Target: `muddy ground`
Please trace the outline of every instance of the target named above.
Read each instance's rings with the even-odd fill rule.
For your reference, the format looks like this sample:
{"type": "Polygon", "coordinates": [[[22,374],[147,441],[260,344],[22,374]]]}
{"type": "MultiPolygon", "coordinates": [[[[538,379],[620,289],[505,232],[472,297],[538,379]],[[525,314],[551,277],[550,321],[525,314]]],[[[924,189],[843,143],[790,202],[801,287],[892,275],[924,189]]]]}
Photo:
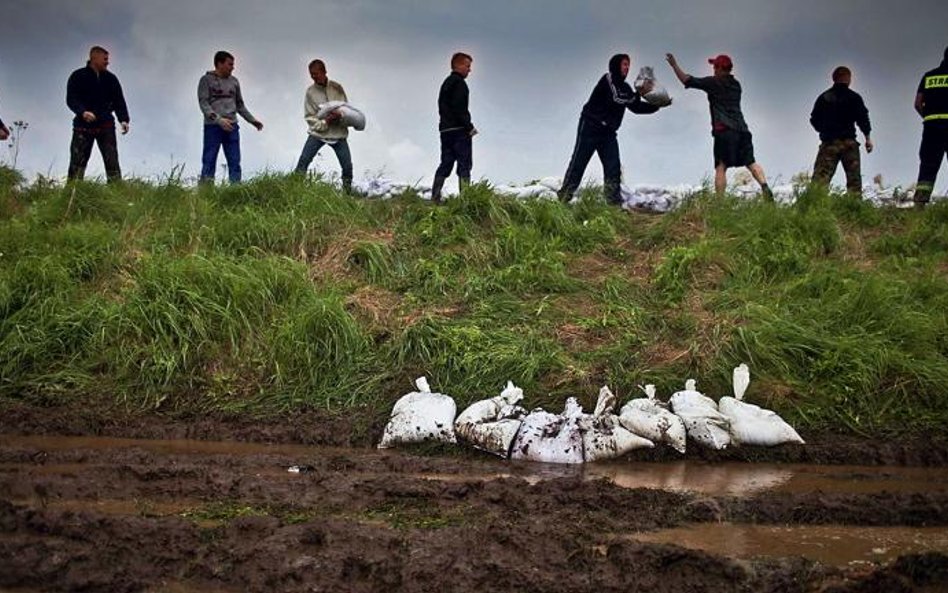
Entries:
{"type": "MultiPolygon", "coordinates": [[[[292,424],[226,422],[210,419],[188,424],[157,419],[102,423],[52,414],[46,424],[38,411],[21,408],[5,411],[0,420],[0,590],[47,591],[465,591],[834,592],[948,591],[948,555],[936,552],[905,555],[890,563],[829,566],[799,557],[734,559],[671,545],[636,542],[625,535],[691,523],[728,522],[786,525],[831,524],[856,525],[948,526],[948,488],[851,492],[766,490],[746,496],[699,494],[629,487],[553,472],[537,482],[535,468],[476,455],[437,455],[325,446],[350,444],[313,416],[292,424]],[[77,434],[145,438],[197,438],[234,441],[296,443],[269,447],[232,444],[156,443],[61,438],[77,434]],[[302,464],[300,474],[286,471],[302,464]]],[[[947,446],[938,442],[877,443],[822,435],[806,447],[733,453],[695,460],[717,464],[721,459],[936,466],[945,464],[947,446]]]]}

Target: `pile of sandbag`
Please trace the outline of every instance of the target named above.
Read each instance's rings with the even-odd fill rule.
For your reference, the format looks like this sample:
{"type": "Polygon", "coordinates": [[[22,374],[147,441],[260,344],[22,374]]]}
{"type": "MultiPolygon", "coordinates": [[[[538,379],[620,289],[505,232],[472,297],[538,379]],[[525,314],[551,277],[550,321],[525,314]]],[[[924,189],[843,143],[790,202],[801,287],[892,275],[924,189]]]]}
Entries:
{"type": "Polygon", "coordinates": [[[520,405],[524,392],[510,381],[498,396],[472,403],[455,420],[456,404],[450,396],[431,392],[424,376],[416,381],[418,391],[407,394],[397,401],[378,448],[427,441],[451,443],[461,442],[506,459],[575,464],[619,457],[637,448],[650,448],[664,443],[681,453],[685,452],[687,438],[701,447],[719,450],[732,446],[772,446],[787,443],[805,443],[798,433],[774,412],[742,401],[750,380],[749,368],[743,364],[733,370],[734,397],[722,397],[718,402],[698,391],[695,380],[686,381],[685,389],[674,393],[667,403],[657,400],[653,384],[643,388],[647,397],[631,399],[615,414],[616,397],[608,387],[602,387],[593,413],[585,413],[575,397],[568,398],[562,413],[555,414],[538,408],[529,412],[520,405]]]}
{"type": "Polygon", "coordinates": [[[366,123],[366,118],[362,111],[344,101],[329,101],[318,106],[316,117],[320,119],[324,119],[331,113],[335,111],[339,112],[341,116],[339,121],[345,125],[359,131],[364,130],[366,123]]]}

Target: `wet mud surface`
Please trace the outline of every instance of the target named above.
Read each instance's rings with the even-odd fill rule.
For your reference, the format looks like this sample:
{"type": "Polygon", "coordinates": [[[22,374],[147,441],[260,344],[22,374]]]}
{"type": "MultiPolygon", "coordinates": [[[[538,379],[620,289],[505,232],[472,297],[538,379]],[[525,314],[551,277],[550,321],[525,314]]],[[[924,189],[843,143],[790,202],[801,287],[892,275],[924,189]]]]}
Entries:
{"type": "Polygon", "coordinates": [[[238,441],[138,440],[83,436],[0,434],[0,591],[427,591],[882,592],[948,590],[948,473],[943,467],[803,464],[695,458],[662,462],[628,459],[573,468],[503,461],[484,456],[432,455],[368,449],[238,441]],[[810,554],[808,547],[830,551],[810,554]]]}

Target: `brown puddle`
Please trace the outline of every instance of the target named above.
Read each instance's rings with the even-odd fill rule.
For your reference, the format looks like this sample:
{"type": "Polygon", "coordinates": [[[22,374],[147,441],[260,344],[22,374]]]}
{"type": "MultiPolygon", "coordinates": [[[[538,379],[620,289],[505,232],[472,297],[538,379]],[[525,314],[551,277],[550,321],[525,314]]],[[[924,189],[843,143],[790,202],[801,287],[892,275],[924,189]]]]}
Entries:
{"type": "Polygon", "coordinates": [[[702,523],[688,525],[672,529],[619,537],[645,543],[671,544],[736,558],[800,556],[826,564],[840,566],[861,562],[886,562],[906,554],[934,551],[948,553],[948,528],[828,526],[795,526],[791,527],[722,523],[702,523]]]}
{"type": "MultiPolygon", "coordinates": [[[[125,516],[140,516],[161,517],[179,515],[188,510],[199,507],[202,503],[180,499],[173,501],[157,501],[142,499],[76,499],[72,500],[59,500],[39,501],[39,505],[48,509],[76,512],[94,512],[108,515],[125,516]]],[[[29,506],[37,505],[37,500],[19,500],[13,499],[11,503],[29,506]]]]}

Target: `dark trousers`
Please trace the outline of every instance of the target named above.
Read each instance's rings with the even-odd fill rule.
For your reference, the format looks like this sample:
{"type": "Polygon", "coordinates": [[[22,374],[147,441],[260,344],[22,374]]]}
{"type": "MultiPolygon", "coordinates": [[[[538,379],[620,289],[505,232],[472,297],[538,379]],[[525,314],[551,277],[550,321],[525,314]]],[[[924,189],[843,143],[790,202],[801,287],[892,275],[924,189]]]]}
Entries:
{"type": "MultiPolygon", "coordinates": [[[[344,186],[350,186],[353,178],[353,167],[350,150],[347,141],[344,137],[329,145],[335,153],[340,165],[342,178],[344,186]]],[[[295,169],[297,173],[305,173],[311,162],[326,143],[325,141],[312,135],[308,135],[295,169]]]]}
{"type": "Polygon", "coordinates": [[[228,169],[228,178],[231,183],[239,183],[242,177],[239,127],[235,122],[232,131],[228,132],[216,124],[204,124],[201,181],[214,181],[218,154],[222,147],[228,169]]]}
{"type": "Polygon", "coordinates": [[[586,121],[585,118],[580,118],[575,146],[565,175],[563,185],[559,193],[560,199],[567,202],[571,199],[580,185],[587,166],[593,154],[597,153],[602,164],[604,181],[604,194],[607,201],[613,204],[621,204],[620,188],[621,180],[621,169],[619,148],[615,132],[586,121]]]}
{"type": "Polygon", "coordinates": [[[473,163],[473,143],[471,135],[466,129],[444,131],[440,134],[441,150],[441,160],[435,174],[436,178],[446,178],[451,175],[452,170],[457,162],[457,174],[459,178],[470,179],[473,163]]]}
{"type": "Polygon", "coordinates": [[[934,188],[938,173],[943,160],[948,154],[948,121],[936,121],[925,122],[923,129],[922,141],[919,152],[920,164],[915,197],[916,201],[928,201],[934,188]]]}
{"type": "Polygon", "coordinates": [[[70,160],[67,175],[69,179],[83,179],[88,162],[91,156],[93,144],[97,144],[102,157],[108,182],[121,180],[121,172],[117,148],[116,132],[114,127],[93,129],[82,129],[74,128],[70,149],[70,160]]]}
{"type": "Polygon", "coordinates": [[[860,145],[855,139],[838,139],[833,141],[823,142],[820,146],[814,167],[813,182],[823,185],[829,185],[839,163],[842,162],[846,178],[848,192],[861,195],[862,189],[860,145]]]}

